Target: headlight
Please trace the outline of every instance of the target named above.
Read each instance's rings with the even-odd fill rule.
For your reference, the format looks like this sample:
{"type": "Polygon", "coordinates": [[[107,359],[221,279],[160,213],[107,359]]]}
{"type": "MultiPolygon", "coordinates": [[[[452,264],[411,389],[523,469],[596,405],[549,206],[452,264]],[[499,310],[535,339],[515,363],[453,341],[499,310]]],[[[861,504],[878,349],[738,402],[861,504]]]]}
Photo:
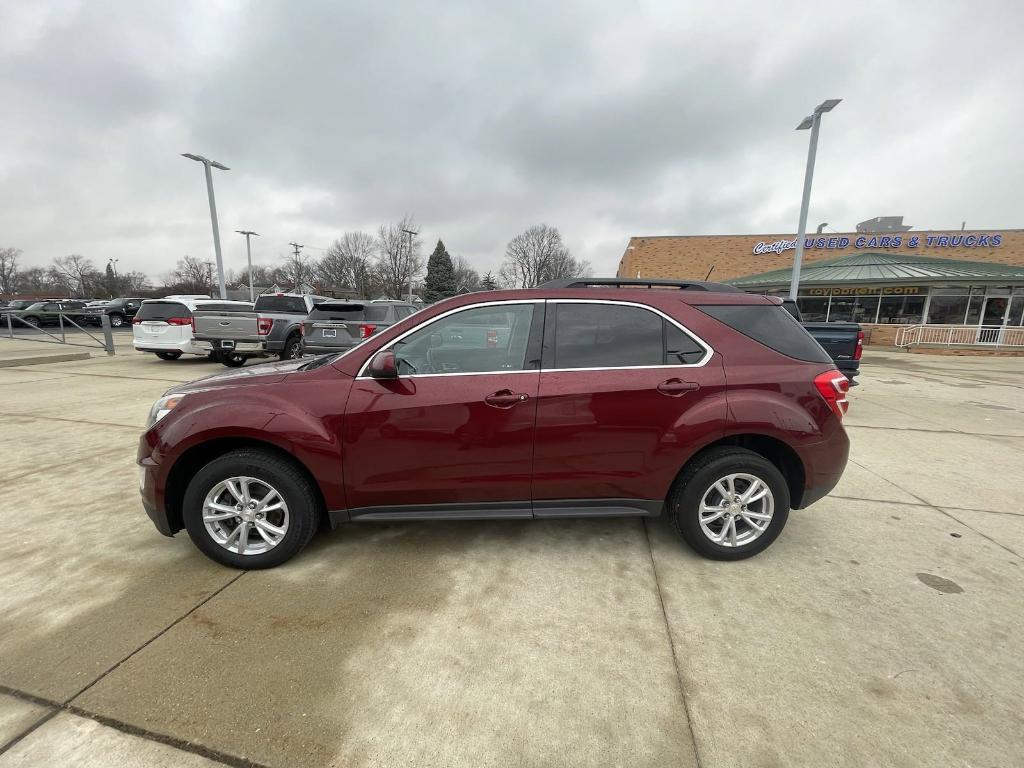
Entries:
{"type": "Polygon", "coordinates": [[[161,398],[154,403],[150,411],[146,428],[149,429],[183,401],[186,395],[182,394],[170,394],[161,398]]]}

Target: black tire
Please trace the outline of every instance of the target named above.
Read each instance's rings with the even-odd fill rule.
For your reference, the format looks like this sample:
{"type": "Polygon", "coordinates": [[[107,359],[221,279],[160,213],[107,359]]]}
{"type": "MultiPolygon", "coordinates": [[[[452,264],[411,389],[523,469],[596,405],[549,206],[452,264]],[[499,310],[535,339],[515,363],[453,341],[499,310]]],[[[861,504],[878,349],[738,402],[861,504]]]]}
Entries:
{"type": "Polygon", "coordinates": [[[296,359],[302,356],[301,343],[301,336],[294,334],[288,337],[282,350],[279,356],[281,361],[296,359]]]}
{"type": "MultiPolygon", "coordinates": [[[[760,553],[776,539],[786,524],[790,507],[790,495],[786,479],[775,465],[762,456],[747,449],[732,447],[722,447],[709,450],[688,464],[677,479],[667,501],[669,513],[674,528],[695,551],[705,557],[718,560],[740,560],[760,553]],[[700,506],[705,495],[718,480],[735,473],[750,474],[765,483],[770,490],[774,501],[774,510],[768,526],[759,536],[748,543],[733,547],[713,542],[700,525],[700,506]]],[[[747,531],[750,525],[744,520],[740,523],[747,531]]]]}
{"type": "MultiPolygon", "coordinates": [[[[33,325],[37,327],[42,327],[42,323],[41,319],[35,316],[27,316],[23,318],[24,321],[33,325]]],[[[22,327],[28,327],[27,325],[22,327]]]]}
{"type": "Polygon", "coordinates": [[[124,323],[124,316],[119,313],[112,313],[109,315],[109,319],[111,327],[116,328],[121,327],[124,323]]]}
{"type": "Polygon", "coordinates": [[[179,351],[163,351],[159,352],[156,352],[157,357],[163,360],[171,361],[179,359],[183,353],[179,351]]]}
{"type": "Polygon", "coordinates": [[[242,354],[236,353],[231,353],[219,351],[217,361],[226,366],[235,368],[244,366],[248,358],[242,354]]]}
{"type": "Polygon", "coordinates": [[[243,569],[263,569],[277,566],[299,553],[308,543],[317,529],[319,504],[315,492],[306,476],[288,460],[268,452],[256,449],[240,449],[223,455],[213,460],[197,472],[189,484],[184,497],[183,516],[186,529],[194,544],[209,558],[226,566],[243,569]],[[250,477],[268,483],[280,493],[288,507],[289,525],[283,539],[270,550],[259,554],[245,555],[227,550],[212,538],[202,520],[202,509],[207,494],[219,483],[231,477],[250,477]]]}

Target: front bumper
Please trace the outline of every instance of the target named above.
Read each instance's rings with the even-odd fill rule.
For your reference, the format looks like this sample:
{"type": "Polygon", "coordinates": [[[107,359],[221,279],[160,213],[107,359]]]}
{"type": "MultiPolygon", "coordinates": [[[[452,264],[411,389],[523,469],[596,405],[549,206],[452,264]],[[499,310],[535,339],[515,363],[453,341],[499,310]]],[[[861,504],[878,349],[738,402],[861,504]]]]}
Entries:
{"type": "Polygon", "coordinates": [[[147,514],[159,532],[168,537],[173,536],[176,531],[172,529],[167,513],[166,508],[157,494],[157,472],[159,465],[149,456],[149,448],[144,435],[140,441],[138,465],[139,473],[139,488],[142,504],[147,514]]]}

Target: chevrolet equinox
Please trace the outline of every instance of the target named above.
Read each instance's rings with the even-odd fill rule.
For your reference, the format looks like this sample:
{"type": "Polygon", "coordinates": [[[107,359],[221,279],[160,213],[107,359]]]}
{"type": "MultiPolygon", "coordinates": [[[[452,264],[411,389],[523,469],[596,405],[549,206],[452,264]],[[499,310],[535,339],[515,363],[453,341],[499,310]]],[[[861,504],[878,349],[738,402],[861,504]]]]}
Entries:
{"type": "Polygon", "coordinates": [[[159,531],[169,537],[184,528],[202,553],[225,565],[248,569],[274,567],[300,552],[317,530],[345,522],[639,516],[667,515],[683,540],[703,556],[731,561],[757,554],[779,537],[791,508],[805,508],[832,490],[844,470],[850,445],[842,425],[848,383],[827,355],[775,298],[749,295],[715,283],[605,279],[549,282],[537,289],[475,293],[444,300],[396,323],[344,353],[249,367],[174,387],[154,404],[137,452],[143,505],[159,531]]]}

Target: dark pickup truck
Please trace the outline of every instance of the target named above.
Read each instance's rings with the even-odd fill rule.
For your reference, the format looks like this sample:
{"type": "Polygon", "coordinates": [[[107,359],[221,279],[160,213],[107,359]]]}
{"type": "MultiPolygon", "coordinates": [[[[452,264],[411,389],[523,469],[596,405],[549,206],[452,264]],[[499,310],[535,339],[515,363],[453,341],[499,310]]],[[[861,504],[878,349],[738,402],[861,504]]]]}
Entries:
{"type": "Polygon", "coordinates": [[[803,326],[808,332],[825,350],[832,358],[837,368],[845,375],[852,385],[856,385],[855,377],[859,374],[859,366],[863,348],[864,333],[859,324],[851,322],[809,323],[803,322],[799,308],[792,299],[783,299],[783,305],[803,326]]]}

